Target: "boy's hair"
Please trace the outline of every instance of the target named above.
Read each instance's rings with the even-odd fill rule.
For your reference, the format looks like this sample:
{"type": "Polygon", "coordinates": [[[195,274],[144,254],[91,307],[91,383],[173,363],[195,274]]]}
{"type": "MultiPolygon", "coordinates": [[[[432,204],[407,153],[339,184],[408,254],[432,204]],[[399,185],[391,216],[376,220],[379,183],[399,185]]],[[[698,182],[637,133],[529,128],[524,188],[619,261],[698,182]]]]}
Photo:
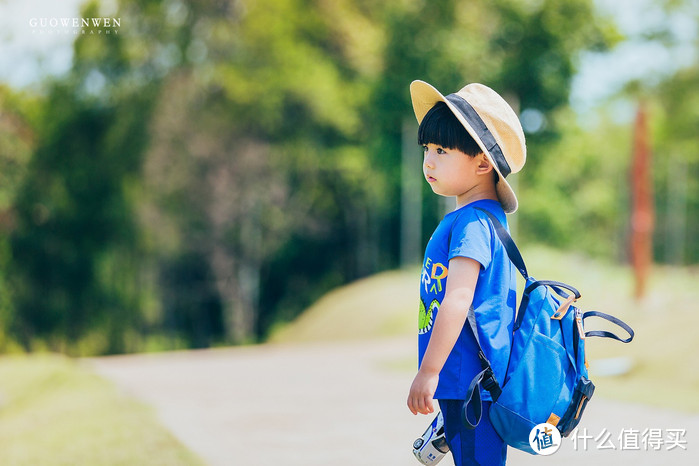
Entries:
{"type": "Polygon", "coordinates": [[[449,108],[444,102],[437,102],[427,113],[420,124],[418,131],[418,144],[423,145],[431,143],[450,149],[456,149],[472,157],[482,153],[482,150],[449,108]]]}

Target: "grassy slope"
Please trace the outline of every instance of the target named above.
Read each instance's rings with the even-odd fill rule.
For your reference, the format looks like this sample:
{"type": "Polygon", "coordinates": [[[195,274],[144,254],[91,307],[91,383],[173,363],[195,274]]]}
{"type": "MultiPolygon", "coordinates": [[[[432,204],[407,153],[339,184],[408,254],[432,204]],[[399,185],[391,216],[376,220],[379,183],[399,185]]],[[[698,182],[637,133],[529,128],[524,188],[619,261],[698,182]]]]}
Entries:
{"type": "MultiPolygon", "coordinates": [[[[631,344],[626,345],[607,339],[591,338],[586,341],[591,377],[597,386],[597,395],[699,412],[699,360],[695,357],[699,352],[699,339],[695,336],[699,323],[699,270],[657,267],[651,277],[648,295],[641,303],[632,299],[632,275],[630,269],[540,247],[531,247],[523,251],[530,273],[537,278],[559,280],[576,286],[584,296],[578,303],[583,310],[595,309],[619,317],[634,328],[637,335],[631,344]],[[631,359],[631,371],[621,376],[600,376],[606,358],[627,357],[631,359]]],[[[328,341],[416,334],[417,321],[419,269],[383,273],[332,291],[322,298],[297,320],[272,335],[272,342],[328,341]]],[[[591,318],[587,323],[587,328],[617,330],[591,318]]],[[[394,366],[414,370],[414,355],[409,360],[397,362],[394,366]]]]}
{"type": "Polygon", "coordinates": [[[182,446],[166,429],[159,425],[150,409],[138,404],[120,393],[109,383],[79,366],[75,361],[56,355],[34,355],[30,356],[0,356],[0,449],[3,465],[130,465],[141,464],[164,465],[198,465],[203,463],[182,446]]]}
{"type": "Polygon", "coordinates": [[[416,327],[418,307],[419,268],[410,270],[385,272],[336,289],[326,294],[307,310],[295,321],[274,331],[268,341],[275,342],[302,342],[348,340],[412,334],[416,327]]]}

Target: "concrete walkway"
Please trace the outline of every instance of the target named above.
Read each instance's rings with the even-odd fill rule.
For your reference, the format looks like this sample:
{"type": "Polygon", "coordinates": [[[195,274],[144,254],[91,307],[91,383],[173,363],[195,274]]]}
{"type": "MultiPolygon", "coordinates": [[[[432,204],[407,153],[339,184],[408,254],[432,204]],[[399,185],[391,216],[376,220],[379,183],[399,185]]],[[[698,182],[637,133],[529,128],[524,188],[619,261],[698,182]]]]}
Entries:
{"type": "MultiPolygon", "coordinates": [[[[109,357],[86,360],[97,372],[113,381],[128,394],[154,407],[161,421],[187,446],[212,466],[247,465],[274,466],[418,465],[411,452],[412,441],[422,433],[432,418],[413,416],[406,407],[405,400],[413,374],[405,368],[415,350],[414,338],[381,341],[285,346],[267,345],[252,347],[109,357]]],[[[578,434],[577,450],[570,438],[564,439],[560,451],[549,457],[533,456],[510,449],[508,465],[550,464],[554,461],[563,461],[567,464],[621,465],[694,465],[699,464],[699,416],[610,401],[597,397],[589,404],[578,434]],[[659,451],[653,449],[655,437],[660,437],[659,451]],[[679,445],[669,442],[674,437],[679,445]]],[[[448,457],[439,466],[453,465],[448,457]]]]}

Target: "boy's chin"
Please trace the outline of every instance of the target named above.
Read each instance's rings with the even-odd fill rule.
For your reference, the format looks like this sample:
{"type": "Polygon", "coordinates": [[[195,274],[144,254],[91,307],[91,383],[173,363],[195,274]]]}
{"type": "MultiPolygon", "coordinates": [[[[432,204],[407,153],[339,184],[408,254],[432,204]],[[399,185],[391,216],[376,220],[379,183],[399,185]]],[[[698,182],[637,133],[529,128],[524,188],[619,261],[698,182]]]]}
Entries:
{"type": "Polygon", "coordinates": [[[441,196],[447,196],[447,195],[443,193],[440,189],[433,184],[430,184],[430,187],[434,194],[441,196]]]}
{"type": "Polygon", "coordinates": [[[433,186],[432,189],[433,193],[441,197],[450,198],[455,196],[455,195],[451,193],[447,193],[437,189],[436,190],[433,186]]]}

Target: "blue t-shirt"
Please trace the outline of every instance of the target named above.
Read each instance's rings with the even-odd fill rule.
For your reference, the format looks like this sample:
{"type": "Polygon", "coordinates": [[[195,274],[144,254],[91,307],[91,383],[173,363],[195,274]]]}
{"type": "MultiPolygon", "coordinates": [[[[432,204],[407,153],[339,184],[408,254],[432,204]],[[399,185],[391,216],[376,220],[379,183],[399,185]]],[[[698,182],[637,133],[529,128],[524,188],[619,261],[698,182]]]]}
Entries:
{"type": "MultiPolygon", "coordinates": [[[[476,260],[481,266],[474,294],[472,307],[475,311],[481,345],[499,383],[503,382],[509,357],[516,302],[516,271],[486,214],[474,208],[482,208],[494,214],[507,229],[507,220],[500,204],[493,200],[479,200],[448,213],[436,228],[426,247],[421,279],[418,347],[419,359],[421,363],[432,332],[432,328],[445,293],[450,258],[461,256],[476,260]]],[[[464,399],[470,382],[482,370],[478,359],[476,341],[466,323],[440,374],[434,399],[464,399]]],[[[491,400],[490,394],[483,389],[482,396],[484,400],[491,400]]]]}

